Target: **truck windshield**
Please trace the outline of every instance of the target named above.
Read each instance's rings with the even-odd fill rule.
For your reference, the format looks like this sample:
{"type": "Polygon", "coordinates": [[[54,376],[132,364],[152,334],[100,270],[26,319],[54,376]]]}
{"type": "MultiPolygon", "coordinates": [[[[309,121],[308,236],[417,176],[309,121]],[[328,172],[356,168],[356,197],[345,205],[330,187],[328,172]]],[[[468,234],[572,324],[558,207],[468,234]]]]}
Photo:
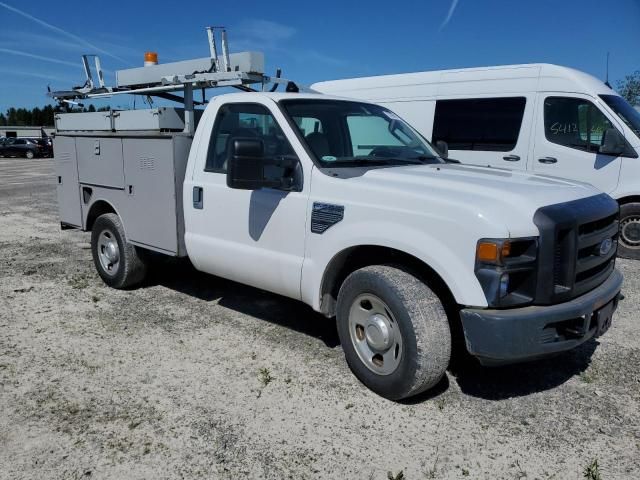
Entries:
{"type": "Polygon", "coordinates": [[[599,95],[602,99],[635,134],[640,140],[640,112],[634,108],[622,97],[615,95],[599,95]]]}
{"type": "Polygon", "coordinates": [[[411,127],[392,112],[380,106],[350,101],[310,99],[280,101],[284,110],[298,129],[300,135],[321,166],[326,167],[353,167],[369,165],[397,165],[435,163],[443,163],[436,150],[411,127]]]}

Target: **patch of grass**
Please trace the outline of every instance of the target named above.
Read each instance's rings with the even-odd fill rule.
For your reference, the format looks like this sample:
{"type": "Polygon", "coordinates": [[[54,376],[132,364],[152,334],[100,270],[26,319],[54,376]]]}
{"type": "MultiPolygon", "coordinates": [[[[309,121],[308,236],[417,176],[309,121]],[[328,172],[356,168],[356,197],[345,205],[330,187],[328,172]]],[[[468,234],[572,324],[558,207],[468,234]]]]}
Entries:
{"type": "Polygon", "coordinates": [[[470,471],[467,469],[463,467],[462,470],[462,475],[464,476],[468,476],[470,475],[470,471]]]}
{"type": "Polygon", "coordinates": [[[583,470],[583,477],[588,480],[602,480],[602,477],[600,471],[599,463],[597,457],[583,470]]]}
{"type": "Polygon", "coordinates": [[[426,478],[431,479],[435,479],[437,474],[437,465],[439,458],[439,448],[436,448],[435,457],[435,459],[432,467],[424,473],[426,478]]]}
{"type": "Polygon", "coordinates": [[[259,371],[259,379],[262,385],[265,387],[274,380],[274,378],[271,374],[268,368],[261,368],[259,371]]]}
{"type": "Polygon", "coordinates": [[[402,470],[400,471],[394,475],[393,472],[389,471],[387,474],[387,476],[388,480],[404,480],[405,478],[404,473],[402,470]]]}
{"type": "Polygon", "coordinates": [[[80,275],[75,275],[70,279],[68,281],[68,285],[75,289],[86,289],[89,285],[89,279],[88,275],[84,274],[78,274],[80,275]]]}
{"type": "Polygon", "coordinates": [[[345,409],[350,409],[354,407],[354,404],[353,403],[349,403],[345,405],[345,409]]]}
{"type": "Polygon", "coordinates": [[[100,297],[99,297],[95,295],[94,294],[91,298],[92,302],[95,303],[96,303],[100,301],[100,297]]]}
{"type": "Polygon", "coordinates": [[[439,411],[443,411],[445,406],[445,399],[443,398],[439,398],[436,403],[436,405],[439,411]]]}
{"type": "Polygon", "coordinates": [[[595,382],[596,377],[594,373],[592,372],[584,371],[580,373],[580,379],[585,383],[590,384],[595,382]]]}

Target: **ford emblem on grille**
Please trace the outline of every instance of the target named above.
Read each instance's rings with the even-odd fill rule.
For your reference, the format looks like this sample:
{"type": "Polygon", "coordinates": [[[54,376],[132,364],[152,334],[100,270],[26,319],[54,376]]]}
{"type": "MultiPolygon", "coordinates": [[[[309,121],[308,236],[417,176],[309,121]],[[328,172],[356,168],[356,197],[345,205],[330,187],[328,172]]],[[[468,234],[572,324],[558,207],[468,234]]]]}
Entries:
{"type": "Polygon", "coordinates": [[[601,243],[599,247],[599,252],[598,252],[600,256],[603,256],[607,255],[610,251],[612,247],[613,243],[611,239],[612,238],[605,238],[601,243]]]}

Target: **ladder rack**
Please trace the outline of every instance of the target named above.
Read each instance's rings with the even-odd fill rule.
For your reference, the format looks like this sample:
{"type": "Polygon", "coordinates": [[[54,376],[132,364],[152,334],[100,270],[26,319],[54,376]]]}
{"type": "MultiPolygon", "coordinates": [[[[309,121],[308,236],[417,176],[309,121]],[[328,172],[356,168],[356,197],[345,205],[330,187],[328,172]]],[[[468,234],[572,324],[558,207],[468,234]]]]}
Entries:
{"type": "Polygon", "coordinates": [[[279,68],[275,76],[264,75],[264,55],[258,52],[244,52],[229,54],[226,30],[222,27],[207,27],[210,57],[182,61],[121,70],[116,71],[116,86],[105,86],[99,57],[95,55],[83,55],[82,59],[86,80],[82,86],[74,87],[70,90],[49,91],[47,95],[61,103],[69,105],[78,104],[78,100],[104,98],[125,94],[139,95],[162,98],[184,104],[185,112],[185,131],[190,133],[194,132],[194,104],[206,103],[204,96],[204,90],[213,88],[230,87],[246,91],[274,91],[281,85],[285,85],[287,92],[297,92],[304,88],[291,81],[281,77],[279,68]],[[218,56],[215,34],[216,29],[221,31],[222,55],[218,56]],[[203,102],[195,102],[192,95],[195,88],[203,91],[203,102]],[[98,82],[97,86],[89,62],[93,58],[98,82]],[[178,96],[171,92],[183,91],[183,96],[178,96]]]}

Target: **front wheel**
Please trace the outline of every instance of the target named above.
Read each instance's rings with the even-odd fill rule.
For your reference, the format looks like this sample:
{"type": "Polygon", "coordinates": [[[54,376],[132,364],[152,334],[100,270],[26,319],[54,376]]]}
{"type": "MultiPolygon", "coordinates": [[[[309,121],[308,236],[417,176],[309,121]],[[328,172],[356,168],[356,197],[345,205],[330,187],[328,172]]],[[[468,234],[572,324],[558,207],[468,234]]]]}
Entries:
{"type": "Polygon", "coordinates": [[[146,274],[147,266],[141,254],[134,245],[127,243],[123,226],[117,214],[110,213],[99,216],[93,225],[91,239],[92,254],[95,266],[100,276],[107,285],[117,289],[121,289],[133,286],[142,282],[146,274]]]}
{"type": "Polygon", "coordinates": [[[34,157],[35,156],[33,151],[29,150],[28,149],[25,155],[27,159],[33,159],[34,157]]]}
{"type": "Polygon", "coordinates": [[[631,259],[640,259],[640,203],[628,203],[621,205],[620,210],[619,254],[620,257],[631,259]]]}
{"type": "Polygon", "coordinates": [[[337,306],[337,318],[338,332],[347,363],[357,378],[373,391],[388,399],[397,400],[416,395],[436,385],[445,373],[451,354],[451,334],[445,310],[440,300],[427,285],[406,271],[391,266],[380,265],[366,267],[354,272],[347,277],[339,292],[337,306]]]}

